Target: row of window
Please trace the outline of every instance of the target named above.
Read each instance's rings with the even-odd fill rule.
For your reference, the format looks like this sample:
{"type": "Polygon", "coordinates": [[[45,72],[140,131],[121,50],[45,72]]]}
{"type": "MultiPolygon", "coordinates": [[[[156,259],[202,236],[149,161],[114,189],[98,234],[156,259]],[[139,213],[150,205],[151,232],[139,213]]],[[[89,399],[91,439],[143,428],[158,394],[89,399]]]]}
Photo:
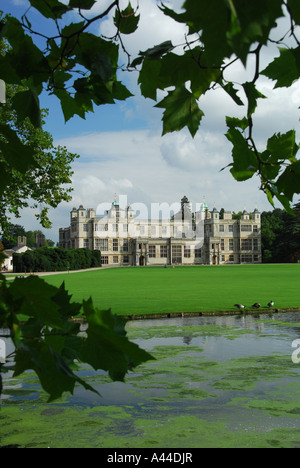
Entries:
{"type": "MultiPolygon", "coordinates": [[[[257,233],[258,231],[258,225],[249,225],[243,224],[241,225],[240,226],[240,231],[243,232],[252,232],[257,233]]],[[[225,232],[225,226],[227,226],[229,232],[233,232],[234,228],[234,226],[233,224],[227,225],[220,224],[219,227],[219,232],[225,232]]],[[[212,225],[206,225],[206,230],[207,232],[211,232],[212,230],[212,225]]],[[[237,225],[236,225],[237,227],[239,226],[237,225]]]]}
{"type": "MultiPolygon", "coordinates": [[[[258,249],[258,239],[254,239],[248,238],[246,239],[236,239],[236,242],[237,250],[252,250],[257,251],[258,249]]],[[[234,239],[228,239],[228,250],[234,250],[234,239]]],[[[220,246],[221,250],[225,250],[225,239],[221,239],[221,241],[220,246]]]]}
{"type": "MultiPolygon", "coordinates": [[[[256,254],[252,255],[246,254],[242,254],[244,255],[240,255],[239,261],[242,263],[250,263],[259,261],[259,256],[256,254]]],[[[172,263],[182,263],[181,251],[177,248],[181,246],[173,246],[176,247],[172,251],[172,263]]],[[[222,262],[228,261],[231,262],[235,261],[233,253],[228,256],[222,255],[222,262]]],[[[109,257],[104,254],[101,258],[102,265],[109,265],[109,257]]],[[[123,264],[129,264],[129,256],[125,254],[122,258],[123,264]]],[[[114,264],[119,264],[119,256],[115,255],[112,258],[114,264]]],[[[196,249],[200,251],[200,258],[201,256],[201,249],[196,249]]],[[[162,254],[161,257],[165,257],[162,254]]]]}
{"type": "MultiPolygon", "coordinates": [[[[259,259],[259,256],[256,254],[253,255],[249,254],[243,254],[239,256],[239,262],[242,263],[249,263],[261,261],[259,259]]],[[[222,255],[222,262],[227,262],[225,261],[234,262],[234,255],[232,254],[231,253],[228,257],[224,255],[222,255]]]]}
{"type": "MultiPolygon", "coordinates": [[[[101,264],[104,265],[108,265],[109,263],[109,257],[104,255],[105,256],[101,256],[101,264]]],[[[128,264],[129,262],[129,257],[130,256],[126,255],[122,257],[123,261],[123,264],[128,264]]],[[[115,255],[113,257],[113,264],[118,264],[119,262],[119,256],[115,255]]]]}

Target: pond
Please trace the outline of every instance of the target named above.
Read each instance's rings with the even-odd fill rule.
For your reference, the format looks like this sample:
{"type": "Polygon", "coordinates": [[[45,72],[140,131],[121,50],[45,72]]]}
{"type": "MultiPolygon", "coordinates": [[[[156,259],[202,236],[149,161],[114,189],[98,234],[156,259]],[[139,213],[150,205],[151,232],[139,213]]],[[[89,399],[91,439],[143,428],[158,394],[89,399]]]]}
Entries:
{"type": "Polygon", "coordinates": [[[83,365],[79,374],[86,379],[101,393],[101,397],[78,387],[73,395],[50,404],[46,404],[46,396],[41,389],[35,376],[29,373],[17,380],[5,377],[0,414],[0,445],[16,444],[21,447],[120,448],[266,447],[300,447],[300,365],[297,350],[300,346],[295,340],[300,339],[300,312],[278,314],[183,318],[135,321],[128,322],[127,329],[129,338],[151,353],[156,359],[140,366],[128,375],[125,383],[111,382],[105,373],[92,371],[83,365]]]}

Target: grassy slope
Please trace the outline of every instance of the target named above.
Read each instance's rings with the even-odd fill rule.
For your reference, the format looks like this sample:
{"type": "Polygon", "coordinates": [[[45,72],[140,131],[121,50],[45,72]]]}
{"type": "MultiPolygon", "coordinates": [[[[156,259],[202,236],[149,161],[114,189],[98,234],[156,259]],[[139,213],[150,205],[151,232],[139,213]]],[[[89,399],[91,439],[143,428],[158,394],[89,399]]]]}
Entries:
{"type": "Polygon", "coordinates": [[[162,268],[164,267],[138,268],[119,268],[44,277],[50,284],[59,285],[64,281],[74,300],[86,299],[92,297],[96,306],[103,308],[111,308],[114,313],[121,314],[147,314],[173,312],[193,312],[200,311],[233,310],[235,303],[240,302],[249,307],[255,302],[260,302],[263,307],[272,299],[276,308],[300,307],[300,264],[290,264],[286,265],[255,265],[217,266],[162,268]]]}

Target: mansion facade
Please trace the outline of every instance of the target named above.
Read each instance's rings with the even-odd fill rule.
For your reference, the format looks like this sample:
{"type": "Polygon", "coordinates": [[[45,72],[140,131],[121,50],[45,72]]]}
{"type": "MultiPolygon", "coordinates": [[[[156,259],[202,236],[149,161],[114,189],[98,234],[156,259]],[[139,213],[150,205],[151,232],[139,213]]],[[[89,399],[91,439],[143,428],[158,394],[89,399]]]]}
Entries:
{"type": "Polygon", "coordinates": [[[137,266],[160,265],[209,265],[224,264],[261,263],[261,223],[260,214],[256,208],[251,214],[244,211],[240,219],[233,219],[231,212],[224,212],[222,219],[215,207],[211,212],[205,203],[201,204],[201,209],[193,214],[187,209],[184,213],[180,211],[170,219],[145,220],[140,218],[130,206],[123,208],[115,200],[102,217],[97,217],[94,209],[86,209],[81,206],[71,211],[70,226],[59,230],[59,246],[63,248],[83,248],[101,251],[102,265],[137,266]]]}
{"type": "Polygon", "coordinates": [[[86,209],[81,205],[78,209],[74,208],[71,212],[70,227],[59,229],[59,247],[66,248],[82,248],[101,251],[102,265],[128,266],[167,265],[207,265],[253,263],[261,263],[261,227],[260,214],[256,209],[250,214],[244,211],[240,219],[233,219],[231,212],[225,211],[221,219],[215,207],[211,212],[205,203],[201,204],[201,209],[192,215],[190,211],[186,209],[186,215],[181,211],[169,219],[145,220],[139,218],[130,206],[123,208],[115,201],[102,217],[96,216],[94,209],[86,209]]]}

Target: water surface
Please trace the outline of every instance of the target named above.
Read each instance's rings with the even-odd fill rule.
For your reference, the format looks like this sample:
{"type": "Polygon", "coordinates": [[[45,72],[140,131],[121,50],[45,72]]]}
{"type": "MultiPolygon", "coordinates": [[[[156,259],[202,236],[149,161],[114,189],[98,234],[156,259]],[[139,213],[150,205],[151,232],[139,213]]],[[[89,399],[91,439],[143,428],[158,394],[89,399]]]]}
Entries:
{"type": "Polygon", "coordinates": [[[157,358],[140,366],[128,375],[125,383],[111,382],[104,372],[95,372],[83,365],[79,375],[85,378],[102,394],[100,398],[78,386],[73,396],[66,396],[58,402],[45,404],[46,398],[34,375],[26,374],[22,379],[12,380],[7,376],[0,414],[0,445],[17,444],[23,447],[154,447],[166,448],[207,447],[300,447],[300,365],[292,362],[293,341],[300,338],[300,312],[279,314],[184,318],[132,321],[127,324],[127,331],[130,338],[157,358]]]}

